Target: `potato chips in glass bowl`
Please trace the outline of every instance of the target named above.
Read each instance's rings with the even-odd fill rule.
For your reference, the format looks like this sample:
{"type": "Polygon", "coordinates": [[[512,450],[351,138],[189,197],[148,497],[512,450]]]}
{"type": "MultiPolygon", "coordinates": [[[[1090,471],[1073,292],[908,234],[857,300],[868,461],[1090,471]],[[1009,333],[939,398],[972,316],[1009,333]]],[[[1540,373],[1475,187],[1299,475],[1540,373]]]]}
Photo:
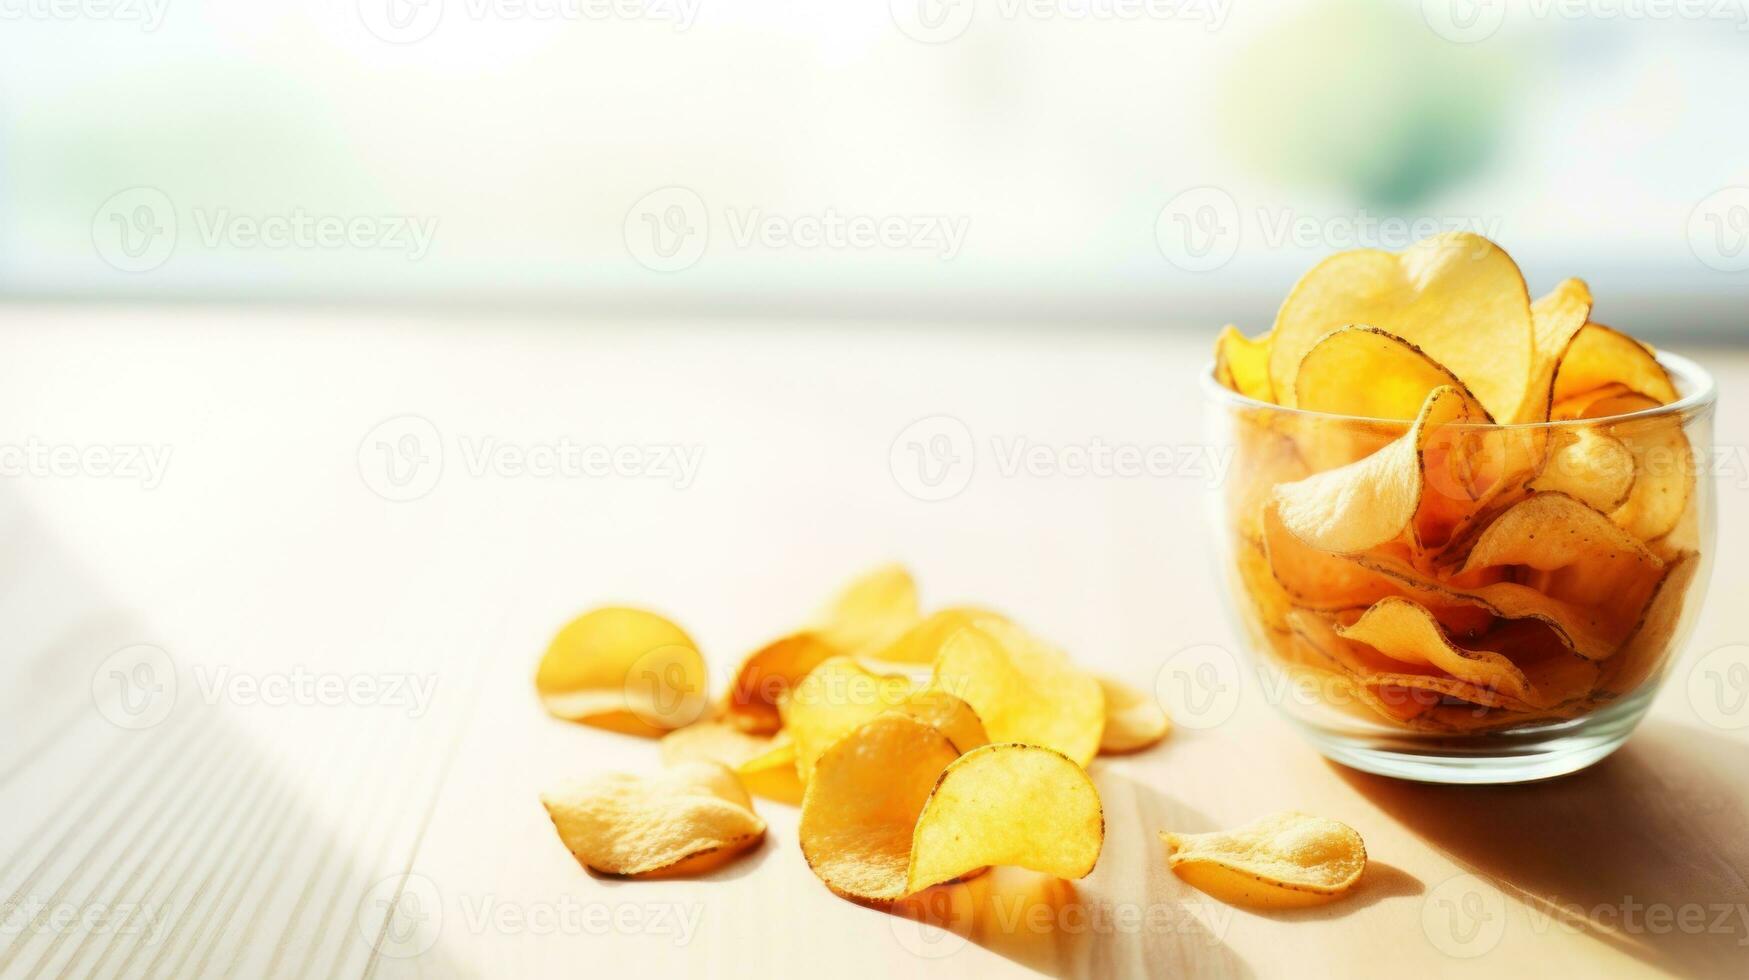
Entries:
{"type": "Polygon", "coordinates": [[[1261,687],[1328,758],[1369,772],[1437,782],[1494,783],[1547,778],[1583,768],[1617,748],[1640,720],[1696,617],[1708,575],[1715,528],[1714,490],[1702,464],[1710,457],[1714,384],[1699,366],[1592,321],[1589,289],[1573,279],[1533,303],[1513,261],[1486,239],[1459,233],[1428,240],[1400,253],[1344,252],[1319,264],[1293,289],[1270,332],[1253,339],[1227,327],[1205,380],[1210,440],[1231,453],[1232,465],[1215,494],[1215,532],[1230,605],[1265,682],[1261,687]]]}

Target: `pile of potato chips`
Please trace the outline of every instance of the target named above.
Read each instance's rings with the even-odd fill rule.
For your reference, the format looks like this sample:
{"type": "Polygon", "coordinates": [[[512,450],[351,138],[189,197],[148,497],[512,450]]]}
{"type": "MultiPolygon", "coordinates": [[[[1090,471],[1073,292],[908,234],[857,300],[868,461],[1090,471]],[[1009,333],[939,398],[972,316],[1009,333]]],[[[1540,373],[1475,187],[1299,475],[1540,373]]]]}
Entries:
{"type": "Polygon", "coordinates": [[[536,673],[537,690],[553,715],[621,732],[660,737],[665,770],[649,777],[615,773],[567,786],[542,797],[562,839],[584,865],[599,872],[626,875],[673,873],[747,849],[763,837],[749,793],[800,805],[799,840],[808,864],[833,892],[863,902],[887,902],[995,865],[1015,865],[1070,879],[1090,873],[1102,849],[1105,823],[1098,794],[1084,767],[1098,754],[1138,751],[1164,738],[1170,723],[1153,698],[1079,669],[1062,653],[1009,619],[986,610],[958,606],[922,616],[912,576],[895,566],[878,569],[854,581],[811,622],[757,649],[739,665],[720,700],[709,701],[706,662],[684,630],[654,613],[616,606],[591,611],[569,624],[553,639],[536,673]]]}
{"type": "Polygon", "coordinates": [[[1700,520],[1693,451],[1684,427],[1695,415],[1657,409],[1678,400],[1676,385],[1649,347],[1592,320],[1587,285],[1570,279],[1533,302],[1515,262],[1489,240],[1461,232],[1428,239],[1398,254],[1367,250],[1335,254],[1304,275],[1283,304],[1272,330],[1253,340],[1229,325],[1216,342],[1216,380],[1249,400],[1228,405],[1237,452],[1225,491],[1235,587],[1255,642],[1292,670],[1312,672],[1330,703],[1388,725],[1442,733],[1491,731],[1575,717],[1633,692],[1658,673],[1671,646],[1700,562],[1700,520]]]}

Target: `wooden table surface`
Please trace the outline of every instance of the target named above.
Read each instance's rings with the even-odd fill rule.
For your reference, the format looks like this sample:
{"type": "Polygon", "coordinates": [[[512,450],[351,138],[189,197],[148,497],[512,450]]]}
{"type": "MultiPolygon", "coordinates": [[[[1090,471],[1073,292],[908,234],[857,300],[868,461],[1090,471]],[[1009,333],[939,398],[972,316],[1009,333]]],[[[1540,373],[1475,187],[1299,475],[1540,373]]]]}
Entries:
{"type": "Polygon", "coordinates": [[[1109,828],[1098,869],[1073,884],[1006,869],[930,898],[945,931],[836,899],[808,871],[796,843],[796,809],[760,800],[769,838],[755,853],[701,880],[621,881],[590,877],[564,852],[536,798],[544,787],[580,773],[657,766],[656,744],[548,719],[531,692],[531,669],[551,631],[583,608],[623,600],[667,611],[698,638],[719,677],[748,649],[795,624],[846,577],[881,560],[906,561],[932,606],[973,599],[1007,611],[1090,665],[1148,689],[1173,654],[1199,644],[1244,657],[1224,612],[1203,521],[1210,470],[1193,378],[1212,332],[903,325],[493,322],[407,314],[7,307],[0,337],[0,607],[0,913],[0,976],[968,976],[1294,976],[1745,975],[1749,970],[1749,647],[1745,535],[1748,355],[1697,349],[1723,387],[1718,432],[1719,549],[1705,613],[1649,718],[1624,749],[1583,774],[1542,784],[1494,788],[1431,787],[1366,776],[1324,762],[1281,721],[1251,674],[1148,753],[1094,763],[1109,828]],[[1359,894],[1324,909],[1264,915],[1211,902],[1166,872],[1157,830],[1213,830],[1289,807],[1341,819],[1361,831],[1373,860],[1359,894]],[[1099,445],[1161,449],[1154,475],[1062,473],[1099,445]],[[632,447],[607,474],[583,467],[583,447],[632,447]],[[937,471],[916,470],[910,443],[941,450],[937,471]]]}

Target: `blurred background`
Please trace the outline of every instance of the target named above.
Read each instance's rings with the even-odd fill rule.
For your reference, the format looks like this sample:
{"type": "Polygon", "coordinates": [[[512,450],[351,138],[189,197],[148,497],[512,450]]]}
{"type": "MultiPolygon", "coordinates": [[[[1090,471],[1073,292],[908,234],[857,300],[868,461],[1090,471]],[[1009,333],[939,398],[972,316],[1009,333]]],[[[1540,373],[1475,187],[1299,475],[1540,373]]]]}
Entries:
{"type": "Polygon", "coordinates": [[[1349,246],[1401,247],[1430,232],[1463,227],[1495,237],[1523,264],[1534,293],[1571,274],[1592,281],[1600,318],[1654,339],[1741,337],[1735,309],[1749,255],[1749,135],[1740,94],[1749,88],[1749,10],[1742,2],[1510,4],[1502,0],[890,0],[841,6],[784,0],[312,0],[0,0],[0,293],[9,299],[394,305],[593,314],[949,318],[1262,329],[1293,278],[1320,255],[1349,246]]]}

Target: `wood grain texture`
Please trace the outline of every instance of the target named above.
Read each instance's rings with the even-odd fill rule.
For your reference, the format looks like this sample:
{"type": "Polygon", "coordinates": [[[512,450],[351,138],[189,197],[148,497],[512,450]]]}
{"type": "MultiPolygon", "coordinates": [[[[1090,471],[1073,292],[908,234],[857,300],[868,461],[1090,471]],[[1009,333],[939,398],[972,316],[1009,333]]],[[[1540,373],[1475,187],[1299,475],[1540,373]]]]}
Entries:
{"type": "MultiPolygon", "coordinates": [[[[1749,641],[1748,564],[1728,546],[1718,550],[1709,605],[1651,716],[1625,749],[1582,774],[1540,785],[1473,789],[1394,783],[1327,764],[1298,739],[1248,674],[1219,725],[1180,725],[1159,748],[1094,764],[1109,831],[1098,869],[1074,883],[1005,868],[886,913],[834,899],[801,861],[794,808],[760,800],[769,839],[747,857],[699,880],[625,881],[589,876],[564,852],[536,798],[546,785],[583,772],[656,766],[656,744],[548,719],[530,689],[534,660],[556,626],[592,604],[633,601],[671,614],[699,639],[720,681],[742,653],[795,623],[850,573],[895,558],[915,569],[931,606],[973,600],[1010,612],[1094,667],[1147,689],[1172,653],[1199,643],[1240,652],[1223,612],[1201,517],[1207,480],[1193,371],[1205,356],[1201,333],[1025,332],[904,326],[492,323],[247,311],[150,313],[17,307],[0,333],[0,445],[159,446],[171,454],[159,484],[117,475],[11,476],[0,482],[0,912],[0,978],[154,977],[793,976],[1521,976],[1535,974],[1741,976],[1749,962],[1749,713],[1715,649],[1749,641]],[[1211,830],[1290,806],[1340,819],[1361,830],[1373,862],[1352,900],[1304,912],[1256,914],[1212,902],[1165,871],[1158,830],[1211,830]],[[895,441],[937,416],[964,426],[976,463],[967,486],[948,500],[918,501],[895,470],[895,441]],[[140,643],[161,648],[174,665],[169,716],[140,731],[117,726],[109,697],[111,655],[140,643]],[[441,479],[417,500],[384,499],[378,424],[411,414],[437,431],[441,479]],[[696,474],[539,475],[527,465],[564,443],[698,452],[696,474]],[[1080,477],[1026,465],[1031,446],[1055,462],[1093,443],[1162,448],[1180,462],[1171,475],[1080,477]]],[[[1732,400],[1749,376],[1744,353],[1688,351],[1720,375],[1720,542],[1744,540],[1749,415],[1732,400]]]]}

